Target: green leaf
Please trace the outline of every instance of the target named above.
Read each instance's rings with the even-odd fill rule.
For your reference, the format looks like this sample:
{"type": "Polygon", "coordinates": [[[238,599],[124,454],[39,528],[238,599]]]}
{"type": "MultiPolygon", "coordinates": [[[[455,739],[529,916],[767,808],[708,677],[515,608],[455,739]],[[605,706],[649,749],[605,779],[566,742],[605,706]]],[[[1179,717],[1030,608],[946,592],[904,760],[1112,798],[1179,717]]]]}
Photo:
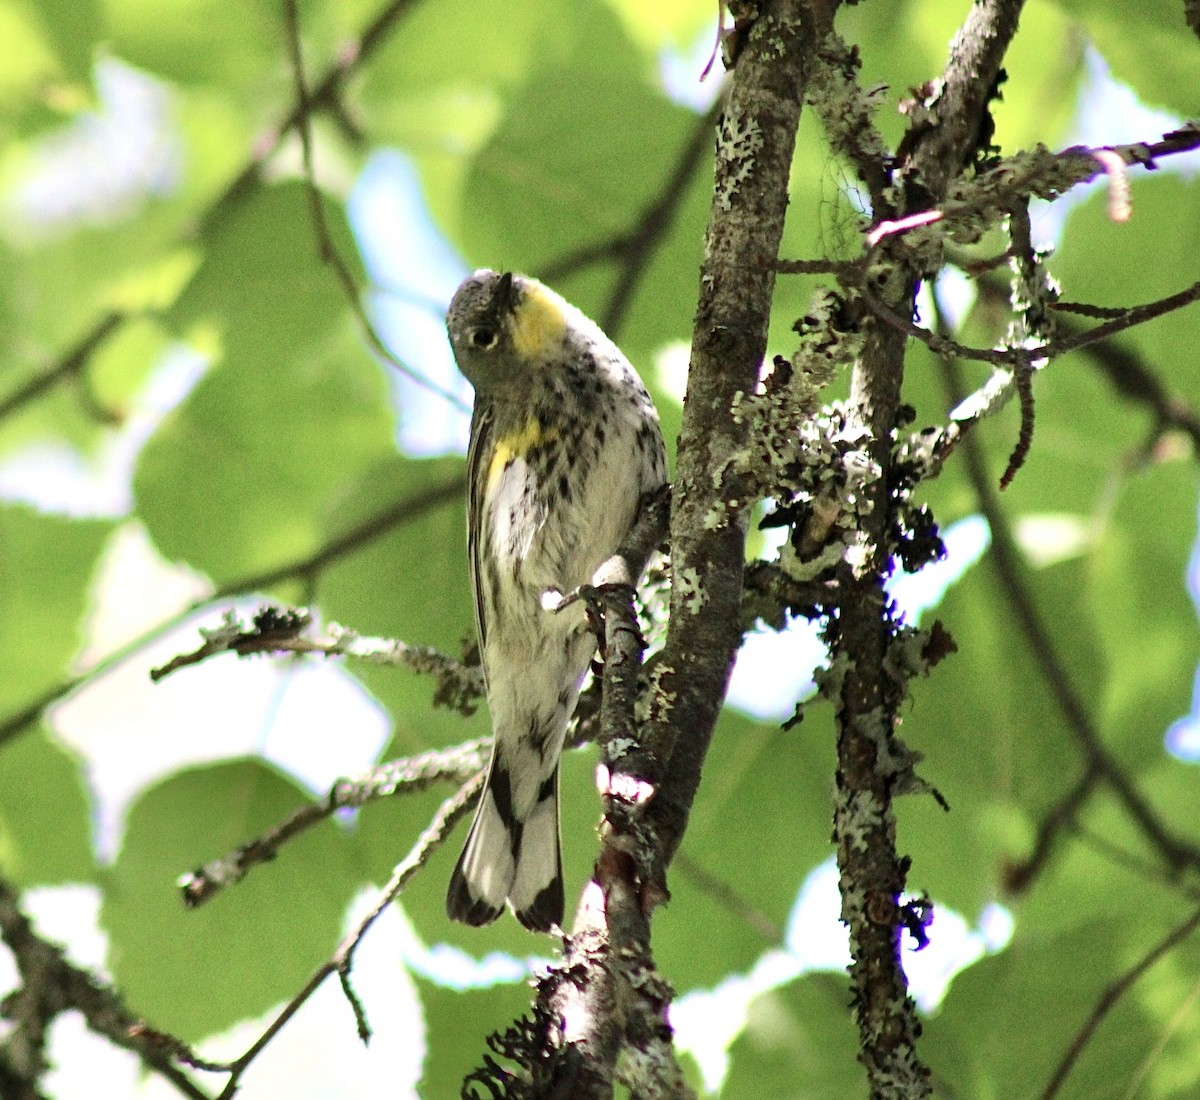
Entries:
{"type": "Polygon", "coordinates": [[[42,513],[28,506],[0,504],[0,577],[6,578],[0,589],[0,713],[12,713],[64,679],[82,643],[82,619],[88,605],[89,589],[100,553],[114,525],[111,521],[75,519],[42,513]]]}
{"type": "MultiPolygon", "coordinates": [[[[1018,933],[1009,949],[978,962],[956,978],[937,1016],[927,1023],[922,1048],[937,1079],[952,1082],[956,1094],[984,1099],[1039,1095],[1104,988],[1163,931],[1161,912],[1149,920],[1144,912],[1112,920],[1094,920],[1055,936],[1031,938],[1018,933]]],[[[1065,1098],[1120,1097],[1139,1064],[1155,1046],[1162,1022],[1153,1019],[1137,994],[1120,999],[1076,1064],[1059,1096],[1065,1098]]]]}
{"type": "Polygon", "coordinates": [[[50,122],[54,115],[47,110],[48,90],[61,74],[54,44],[38,11],[38,5],[25,0],[9,0],[0,6],[0,117],[5,131],[20,131],[50,122]]]}
{"type": "MultiPolygon", "coordinates": [[[[295,181],[257,189],[231,206],[206,237],[206,257],[170,312],[170,320],[182,330],[200,326],[216,333],[230,359],[241,360],[241,368],[270,377],[277,362],[289,352],[310,347],[314,341],[326,341],[343,326],[348,307],[333,267],[321,261],[312,223],[307,188],[295,181]]],[[[333,244],[355,280],[362,281],[361,265],[342,206],[323,196],[321,201],[333,244]]]]}
{"type": "Polygon", "coordinates": [[[226,5],[220,0],[177,0],[168,13],[148,0],[105,0],[107,31],[113,50],[127,61],[183,84],[211,82],[262,88],[268,75],[273,75],[282,52],[284,27],[281,9],[270,5],[250,4],[226,5]]]}
{"type": "MultiPolygon", "coordinates": [[[[958,652],[936,667],[929,678],[912,684],[912,703],[900,733],[909,746],[924,756],[917,773],[942,793],[951,806],[948,815],[925,795],[899,800],[900,847],[914,857],[910,883],[970,916],[998,894],[1011,864],[1027,857],[1037,820],[1077,782],[1083,760],[1051,688],[1041,654],[1034,652],[987,556],[948,591],[937,614],[957,642],[958,652]]],[[[1086,701],[1098,696],[1104,669],[1089,630],[1080,563],[1075,560],[1038,571],[1022,569],[1021,576],[1079,697],[1086,701]]]]}
{"type": "Polygon", "coordinates": [[[849,987],[843,975],[809,974],[784,986],[759,995],[750,1005],[746,1027],[730,1050],[731,1067],[721,1094],[722,1100],[757,1099],[803,1095],[808,1100],[837,1100],[865,1094],[865,1073],[857,1061],[857,1038],[849,1006],[849,987]]]}
{"type": "Polygon", "coordinates": [[[818,703],[806,708],[804,722],[789,731],[755,723],[727,708],[718,722],[680,853],[669,874],[670,903],[656,913],[654,925],[656,962],[678,989],[715,986],[727,973],[748,969],[765,948],[780,945],[796,895],[807,874],[830,853],[834,751],[831,708],[818,703]],[[695,928],[704,928],[705,950],[696,950],[695,928]]]}
{"type": "Polygon", "coordinates": [[[222,364],[204,377],[181,406],[168,415],[142,451],[133,482],[138,513],[163,554],[202,569],[218,584],[289,564],[316,551],[344,529],[343,506],[359,480],[394,454],[392,420],[380,371],[344,331],[305,352],[289,348],[274,355],[266,345],[249,356],[249,331],[222,364]]]}
{"type": "Polygon", "coordinates": [[[261,762],[248,759],[180,771],[144,793],[132,807],[120,853],[106,886],[101,919],[111,938],[110,969],[132,1008],[154,1025],[191,1042],[291,997],[336,947],[346,906],[360,880],[334,825],[327,822],[288,841],[275,860],[254,869],[245,879],[194,911],[184,908],[177,883],[179,876],[250,841],[310,800],[306,792],[261,762]]]}
{"type": "MultiPolygon", "coordinates": [[[[1194,89],[1200,79],[1200,59],[1195,36],[1185,21],[1182,6],[1174,0],[1143,0],[1134,6],[1118,0],[1059,0],[1060,6],[1080,22],[1117,79],[1131,86],[1144,103],[1171,108],[1182,117],[1187,117],[1195,111],[1194,89]]],[[[1139,137],[1151,140],[1158,135],[1146,134],[1139,137]]]]}
{"type": "Polygon", "coordinates": [[[1163,757],[1162,737],[1169,725],[1190,710],[1194,675],[1200,656],[1200,639],[1195,608],[1185,588],[1189,557],[1196,531],[1197,473],[1191,462],[1176,461],[1154,467],[1122,484],[1102,539],[1097,540],[1088,580],[1088,594],[1096,630],[1105,650],[1109,672],[1099,710],[1106,742],[1122,750],[1130,762],[1157,761],[1163,757]]]}
{"type": "Polygon", "coordinates": [[[91,880],[96,876],[91,844],[91,808],[80,760],[49,737],[43,728],[20,736],[0,752],[0,874],[20,888],[91,880]]]}
{"type": "Polygon", "coordinates": [[[533,999],[533,992],[528,983],[498,985],[490,988],[458,992],[419,979],[418,984],[424,1009],[428,1039],[428,1049],[420,1085],[420,1095],[430,1100],[460,1096],[465,1075],[482,1066],[485,1053],[495,1056],[484,1043],[488,1035],[506,1030],[515,1020],[528,1012],[533,999]]]}
{"type": "Polygon", "coordinates": [[[72,3],[51,3],[37,5],[38,12],[60,63],[68,76],[82,84],[87,82],[91,76],[96,45],[101,36],[101,0],[72,0],[72,3]]]}
{"type": "MultiPolygon", "coordinates": [[[[340,520],[346,530],[380,515],[391,518],[379,524],[373,537],[331,563],[322,573],[316,590],[323,612],[338,622],[352,624],[358,632],[398,637],[411,644],[434,645],[457,657],[465,640],[474,641],[475,628],[466,551],[465,494],[465,465],[461,459],[412,460],[392,453],[387,459],[361,474],[340,501],[340,520]],[[407,508],[404,501],[419,502],[407,508]]],[[[395,670],[383,670],[384,675],[371,680],[393,679],[395,670]]]]}

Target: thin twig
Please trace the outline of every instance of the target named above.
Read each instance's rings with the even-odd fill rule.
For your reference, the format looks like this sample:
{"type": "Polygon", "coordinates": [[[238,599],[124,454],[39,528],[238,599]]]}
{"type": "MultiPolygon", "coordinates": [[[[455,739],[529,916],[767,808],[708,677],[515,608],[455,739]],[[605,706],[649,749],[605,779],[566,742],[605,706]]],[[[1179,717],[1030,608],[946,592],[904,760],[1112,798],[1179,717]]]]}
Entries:
{"type": "MultiPolygon", "coordinates": [[[[1156,420],[1156,434],[1171,428],[1184,433],[1190,440],[1194,455],[1200,458],[1200,413],[1180,396],[1169,391],[1162,380],[1137,352],[1121,341],[1109,340],[1088,345],[1085,352],[1120,397],[1148,408],[1156,420]]],[[[1089,331],[1062,314],[1066,313],[1109,320],[1127,318],[1131,307],[1107,307],[1090,304],[1059,301],[1051,304],[1056,315],[1055,327],[1068,340],[1089,331]]],[[[988,304],[1008,304],[1008,289],[996,279],[985,278],[977,281],[980,302],[988,304]]]]}
{"type": "Polygon", "coordinates": [[[44,371],[19,384],[15,390],[0,400],[0,420],[19,411],[60,382],[79,375],[91,357],[127,318],[127,314],[117,311],[111,311],[102,315],[85,335],[72,347],[65,351],[57,361],[44,371]]]}
{"type": "Polygon", "coordinates": [[[620,270],[601,318],[602,327],[613,340],[622,327],[630,304],[655,252],[667,233],[695,175],[712,147],[716,125],[723,107],[723,96],[718,96],[709,110],[697,118],[672,171],[658,192],[658,197],[646,210],[629,236],[622,251],[620,270]]]}
{"type": "Polygon", "coordinates": [[[334,110],[338,108],[342,91],[346,84],[386,41],[401,19],[417,6],[418,0],[390,0],[362,31],[356,42],[341,50],[337,59],[314,84],[308,98],[308,112],[296,101],[278,123],[255,143],[253,155],[201,218],[205,228],[209,229],[260,182],[264,166],[278,152],[286,138],[295,130],[306,113],[317,110],[334,110]]]}
{"type": "Polygon", "coordinates": [[[312,637],[304,633],[313,623],[307,610],[282,609],[266,604],[260,607],[249,625],[232,609],[226,610],[218,628],[199,628],[203,641],[198,649],[174,657],[165,664],[150,671],[150,680],[157,682],[180,669],[197,665],[215,656],[230,654],[244,657],[267,654],[287,654],[349,657],[361,662],[392,667],[405,667],[424,675],[433,675],[438,682],[434,703],[457,711],[467,717],[474,713],[484,693],[482,670],[478,665],[468,665],[449,657],[433,647],[412,645],[397,639],[361,636],[354,631],[330,623],[324,637],[312,637]]]}
{"type": "Polygon", "coordinates": [[[784,931],[757,906],[739,892],[727,881],[708,871],[681,849],[676,854],[673,864],[674,869],[692,882],[699,890],[740,920],[767,944],[774,946],[784,943],[784,931]]]}
{"type": "Polygon", "coordinates": [[[193,1100],[209,1100],[209,1095],[193,1083],[158,1045],[140,1031],[138,1019],[126,1007],[117,992],[97,976],[72,964],[65,956],[61,948],[37,936],[27,916],[20,910],[18,892],[5,880],[0,877],[0,938],[13,954],[22,986],[4,999],[3,1016],[15,1026],[0,1046],[0,1067],[16,1071],[32,1088],[44,1068],[42,1058],[48,1027],[59,1014],[76,1009],[90,1030],[138,1056],[145,1068],[163,1077],[182,1095],[193,1100]],[[15,1054],[25,1065],[4,1067],[6,1053],[10,1062],[15,1054]]]}
{"type": "MultiPolygon", "coordinates": [[[[1103,742],[1073,684],[1021,574],[1020,558],[1007,519],[991,486],[982,449],[972,434],[965,438],[967,471],[982,513],[993,535],[990,559],[1019,626],[1031,650],[1040,673],[1090,767],[1098,769],[1128,813],[1165,862],[1176,872],[1190,866],[1200,866],[1200,849],[1172,834],[1137,790],[1103,742]]],[[[955,363],[942,359],[944,375],[951,400],[962,393],[955,363]]]]}
{"type": "Polygon", "coordinates": [[[116,649],[78,674],[48,689],[21,709],[0,720],[0,746],[32,725],[50,705],[68,696],[132,658],[192,616],[213,604],[250,592],[265,590],[284,581],[294,579],[311,580],[329,565],[396,527],[420,517],[433,508],[461,499],[464,483],[460,477],[428,488],[400,501],[393,507],[359,524],[304,558],[229,582],[116,649]]]}
{"type": "Polygon", "coordinates": [[[330,267],[359,327],[361,336],[376,354],[391,366],[417,384],[463,411],[470,410],[459,396],[439,385],[401,361],[383,341],[367,314],[356,281],[333,239],[325,212],[323,198],[316,184],[310,121],[311,102],[304,74],[303,55],[297,0],[284,0],[287,37],[296,98],[296,126],[301,144],[303,174],[311,222],[321,261],[330,267]]]}
{"type": "Polygon", "coordinates": [[[1058,837],[1074,825],[1079,812],[1098,784],[1102,774],[1094,762],[1089,762],[1079,780],[1047,812],[1039,825],[1031,853],[1025,860],[1006,869],[1004,877],[1005,891],[1013,895],[1026,892],[1048,863],[1058,837]]]}
{"type": "Polygon", "coordinates": [[[1054,1100],[1095,1032],[1108,1014],[1136,982],[1163,957],[1186,939],[1200,924],[1200,910],[1197,910],[1165,937],[1131,968],[1108,985],[1101,994],[1088,1017],[1071,1042],[1041,1096],[1041,1100],[1054,1100]]]}
{"type": "Polygon", "coordinates": [[[1141,1086],[1154,1064],[1159,1059],[1169,1043],[1191,1017],[1196,1004],[1200,997],[1200,979],[1199,977],[1156,1039],[1154,1044],[1131,1076],[1121,1100],[1134,1100],[1141,1092],[1141,1086]]]}
{"type": "Polygon", "coordinates": [[[481,738],[448,748],[430,751],[413,757],[397,759],[378,766],[356,779],[337,781],[323,800],[301,807],[257,838],[234,851],[183,876],[179,882],[185,906],[194,908],[209,900],[222,890],[241,881],[253,868],[273,860],[285,843],[342,809],[357,809],[382,798],[422,791],[436,783],[450,780],[462,783],[483,770],[491,738],[481,738]]]}
{"type": "Polygon", "coordinates": [[[481,767],[454,795],[443,803],[434,818],[399,864],[377,902],[342,941],[332,956],[318,967],[305,984],[277,1014],[268,1026],[238,1058],[222,1064],[200,1059],[178,1040],[162,1033],[148,1032],[148,1038],[155,1042],[160,1051],[186,1064],[200,1066],[211,1071],[228,1073],[229,1077],[217,1100],[231,1100],[238,1090],[242,1076],[257,1057],[282,1030],[331,974],[337,973],[351,1005],[360,1037],[365,1041],[370,1035],[362,1005],[348,981],[355,951],[370,928],[403,891],[416,873],[444,841],[456,823],[471,811],[482,787],[486,771],[481,767]]]}

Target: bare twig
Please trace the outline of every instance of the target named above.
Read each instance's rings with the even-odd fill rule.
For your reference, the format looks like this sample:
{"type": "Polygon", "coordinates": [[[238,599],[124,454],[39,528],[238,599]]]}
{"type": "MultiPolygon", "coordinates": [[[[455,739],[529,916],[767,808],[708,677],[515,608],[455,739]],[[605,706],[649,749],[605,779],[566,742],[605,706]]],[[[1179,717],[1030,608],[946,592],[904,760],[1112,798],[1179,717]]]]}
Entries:
{"type": "Polygon", "coordinates": [[[432,381],[400,360],[383,341],[367,314],[355,279],[335,243],[327,219],[322,196],[317,186],[314,171],[310,116],[313,103],[306,84],[297,0],[283,0],[289,52],[296,98],[295,127],[300,137],[303,172],[311,222],[321,261],[330,267],[359,327],[363,339],[379,357],[412,381],[465,412],[470,408],[457,395],[432,381]]]}
{"type": "Polygon", "coordinates": [[[1041,1100],[1054,1100],[1094,1034],[1107,1015],[1138,980],[1162,958],[1186,939],[1200,926],[1200,909],[1171,931],[1131,968],[1108,985],[1101,994],[1088,1017],[1071,1042],[1041,1095],[1041,1100]]]}
{"type": "Polygon", "coordinates": [[[356,809],[382,798],[419,792],[438,782],[451,781],[463,783],[484,769],[491,738],[484,738],[379,765],[357,779],[337,781],[324,799],[300,808],[262,835],[223,857],[216,859],[181,877],[179,882],[185,906],[194,908],[209,900],[223,889],[240,881],[255,867],[274,859],[283,845],[298,835],[343,809],[356,809]]]}
{"type": "MultiPolygon", "coordinates": [[[[1087,344],[1086,353],[1120,397],[1148,408],[1154,417],[1156,434],[1172,429],[1180,431],[1189,438],[1194,454],[1200,458],[1200,413],[1180,396],[1169,391],[1161,379],[1137,352],[1125,344],[1112,340],[1087,344]]],[[[1108,307],[1085,303],[1059,301],[1051,304],[1056,315],[1055,328],[1068,341],[1089,331],[1062,314],[1072,314],[1109,320],[1125,320],[1133,307],[1108,307]]],[[[979,300],[989,304],[1007,303],[1008,291],[997,279],[985,278],[978,280],[979,300]]]]}
{"type": "Polygon", "coordinates": [[[363,1008],[350,983],[353,956],[369,929],[403,891],[416,873],[444,841],[456,823],[471,811],[482,787],[486,771],[481,767],[452,798],[446,800],[404,859],[397,865],[389,882],[372,908],[343,940],[329,960],[322,964],[243,1054],[229,1062],[217,1063],[199,1059],[186,1045],[164,1033],[143,1029],[146,1039],[154,1044],[160,1055],[168,1056],[186,1064],[230,1075],[217,1100],[232,1100],[247,1069],[331,974],[337,973],[354,1015],[359,1036],[364,1042],[371,1036],[363,1008]]]}
{"type": "Polygon", "coordinates": [[[79,376],[92,356],[127,318],[126,313],[111,311],[102,315],[85,335],[72,347],[66,351],[51,366],[20,384],[11,393],[0,399],[0,420],[12,415],[62,381],[79,376]]]}
{"type": "Polygon", "coordinates": [[[1092,345],[1148,321],[1200,301],[1200,280],[1185,289],[1145,304],[1120,310],[1119,315],[1102,324],[1086,330],[1078,330],[1034,348],[1003,347],[990,349],[971,347],[912,323],[881,300],[866,283],[858,285],[863,301],[880,320],[899,333],[917,339],[939,355],[1017,367],[1027,367],[1092,345]]]}
{"type": "Polygon", "coordinates": [[[254,154],[203,216],[203,223],[208,230],[260,182],[263,169],[306,115],[318,110],[338,110],[343,89],[351,79],[385,42],[405,15],[417,6],[418,0],[390,0],[364,28],[356,41],[341,49],[337,59],[314,84],[308,97],[307,108],[299,102],[294,103],[277,124],[254,144],[254,154]]]}
{"type": "Polygon", "coordinates": [[[162,1076],[183,1096],[196,1100],[208,1100],[208,1094],[194,1084],[154,1042],[139,1032],[139,1021],[125,1006],[118,994],[99,978],[67,961],[61,948],[38,937],[20,907],[17,891],[0,877],[0,938],[11,950],[22,986],[5,998],[0,1014],[14,1025],[0,1042],[0,1082],[18,1083],[30,1091],[13,1095],[36,1095],[37,1082],[45,1070],[44,1051],[48,1027],[60,1013],[77,1010],[92,1031],[136,1055],[146,1068],[162,1076]]]}
{"type": "Polygon", "coordinates": [[[329,542],[306,557],[228,582],[203,599],[199,600],[108,654],[80,673],[50,688],[19,710],[0,719],[0,746],[32,725],[49,705],[68,696],[136,655],[205,607],[249,592],[262,591],[289,579],[313,580],[325,568],[396,527],[420,517],[430,510],[449,502],[462,500],[463,479],[455,478],[407,497],[388,510],[370,518],[329,542]]]}
{"type": "Polygon", "coordinates": [[[700,890],[740,920],[761,938],[766,945],[775,946],[784,943],[784,931],[756,905],[736,890],[728,881],[711,873],[690,857],[685,849],[680,849],[676,854],[672,866],[700,890]]]}

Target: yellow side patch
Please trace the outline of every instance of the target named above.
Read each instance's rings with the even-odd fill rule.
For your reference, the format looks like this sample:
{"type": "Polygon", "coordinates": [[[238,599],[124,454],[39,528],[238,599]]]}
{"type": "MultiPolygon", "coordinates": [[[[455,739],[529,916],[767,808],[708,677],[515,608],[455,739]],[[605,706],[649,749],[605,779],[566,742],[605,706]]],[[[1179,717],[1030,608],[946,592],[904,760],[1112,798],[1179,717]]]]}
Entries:
{"type": "Polygon", "coordinates": [[[557,439],[557,432],[552,430],[547,431],[536,417],[531,416],[523,427],[498,439],[488,470],[487,483],[489,489],[512,460],[523,457],[537,445],[557,439]]]}
{"type": "Polygon", "coordinates": [[[516,353],[523,358],[543,358],[558,352],[567,323],[559,297],[534,280],[528,280],[524,287],[524,292],[511,320],[511,339],[516,353]]]}

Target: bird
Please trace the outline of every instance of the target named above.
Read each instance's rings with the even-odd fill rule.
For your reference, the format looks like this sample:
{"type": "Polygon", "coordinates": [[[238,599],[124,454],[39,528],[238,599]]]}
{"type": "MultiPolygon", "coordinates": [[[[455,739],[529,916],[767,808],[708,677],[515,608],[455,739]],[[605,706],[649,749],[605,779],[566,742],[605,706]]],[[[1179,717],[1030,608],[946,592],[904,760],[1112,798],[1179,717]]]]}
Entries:
{"type": "MultiPolygon", "coordinates": [[[[559,763],[566,732],[597,645],[582,603],[563,599],[591,581],[598,567],[612,556],[634,526],[643,501],[667,483],[666,455],[656,407],[635,369],[595,322],[535,278],[483,268],[466,278],[455,292],[447,312],[447,330],[457,366],[475,390],[468,454],[467,541],[479,647],[494,737],[485,783],[463,851],[450,879],[445,907],[450,918],[476,927],[496,920],[508,905],[520,923],[531,931],[548,932],[563,926],[564,900],[559,818],[559,763]]],[[[630,562],[636,580],[647,563],[630,562]]]]}

